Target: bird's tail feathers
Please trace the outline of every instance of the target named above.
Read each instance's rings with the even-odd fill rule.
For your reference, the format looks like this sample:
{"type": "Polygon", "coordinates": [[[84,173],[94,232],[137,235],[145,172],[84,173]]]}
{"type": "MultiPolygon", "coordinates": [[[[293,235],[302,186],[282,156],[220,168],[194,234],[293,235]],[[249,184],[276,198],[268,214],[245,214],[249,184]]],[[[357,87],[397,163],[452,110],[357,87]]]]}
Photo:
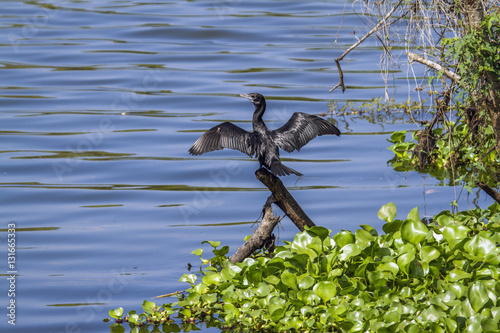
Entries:
{"type": "Polygon", "coordinates": [[[282,164],[280,161],[274,161],[271,163],[271,167],[270,169],[272,173],[276,176],[284,176],[292,174],[298,175],[296,176],[301,177],[304,175],[299,172],[282,164]]]}

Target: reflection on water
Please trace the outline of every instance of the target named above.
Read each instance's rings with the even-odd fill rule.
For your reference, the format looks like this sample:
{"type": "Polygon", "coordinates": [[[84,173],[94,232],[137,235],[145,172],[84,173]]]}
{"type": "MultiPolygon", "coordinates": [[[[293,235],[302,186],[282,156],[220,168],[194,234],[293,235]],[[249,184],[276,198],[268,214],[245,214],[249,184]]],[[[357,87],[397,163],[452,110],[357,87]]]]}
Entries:
{"type": "MultiPolygon", "coordinates": [[[[259,163],[235,151],[217,151],[195,159],[186,152],[203,131],[227,120],[250,130],[253,107],[238,94],[259,91],[269,100],[266,120],[273,129],[282,125],[296,110],[333,118],[344,135],[338,138],[319,137],[298,152],[281,155],[289,166],[304,173],[304,178],[284,177],[283,181],[314,222],[334,230],[355,228],[360,224],[371,224],[380,230],[382,222],[375,217],[379,206],[393,200],[403,215],[417,204],[427,216],[449,207],[449,202],[459,197],[459,191],[425,175],[394,172],[386,163],[392,157],[386,140],[393,130],[416,130],[415,122],[403,112],[337,115],[328,108],[333,100],[341,106],[348,101],[367,101],[384,95],[384,84],[377,69],[381,47],[373,37],[350,55],[343,67],[347,87],[346,94],[327,92],[338,79],[333,59],[357,40],[351,31],[362,33],[368,29],[347,6],[343,16],[345,1],[171,1],[128,2],[90,1],[3,1],[0,16],[1,42],[0,83],[0,189],[2,196],[2,221],[16,221],[18,236],[17,260],[20,273],[16,330],[20,332],[110,331],[101,321],[111,308],[139,309],[142,300],[186,287],[177,280],[197,258],[190,254],[203,240],[219,240],[235,249],[252,230],[269,192],[253,176],[259,163]]],[[[396,101],[408,100],[406,71],[393,70],[396,101]]],[[[279,239],[291,239],[297,230],[284,219],[279,239]]],[[[5,320],[0,320],[0,330],[12,329],[5,320]]],[[[0,283],[0,290],[7,290],[5,280],[0,283]]]]}

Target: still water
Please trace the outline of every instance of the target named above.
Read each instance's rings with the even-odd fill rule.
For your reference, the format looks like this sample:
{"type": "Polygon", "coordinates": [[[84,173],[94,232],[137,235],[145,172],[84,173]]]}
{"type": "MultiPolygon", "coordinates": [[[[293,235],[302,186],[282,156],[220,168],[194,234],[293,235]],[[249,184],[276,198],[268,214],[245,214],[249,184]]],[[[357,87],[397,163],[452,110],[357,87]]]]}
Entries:
{"type": "MultiPolygon", "coordinates": [[[[418,129],[409,117],[402,115],[382,121],[359,116],[328,113],[328,104],[335,100],[341,105],[350,100],[361,101],[384,96],[384,83],[378,71],[381,48],[373,37],[349,55],[343,65],[348,90],[327,91],[339,81],[334,59],[369,30],[353,11],[360,8],[349,1],[153,1],[2,1],[0,13],[0,157],[1,233],[0,328],[1,332],[109,332],[108,324],[102,322],[110,308],[139,309],[143,300],[187,287],[177,279],[188,270],[188,263],[198,266],[197,256],[189,254],[205,240],[220,240],[234,251],[251,232],[269,192],[253,175],[259,164],[236,151],[213,152],[199,157],[189,157],[187,150],[203,131],[225,120],[250,130],[253,104],[237,95],[257,91],[268,97],[268,111],[265,118],[270,128],[280,127],[296,110],[333,117],[344,136],[316,138],[299,153],[282,154],[285,164],[305,174],[302,180],[290,175],[282,180],[314,222],[336,232],[342,229],[355,230],[359,224],[370,224],[381,230],[382,222],[375,217],[380,206],[394,200],[401,217],[418,204],[422,215],[431,215],[450,207],[451,200],[458,199],[462,208],[468,208],[467,197],[457,189],[423,174],[394,172],[386,163],[392,156],[386,140],[394,130],[418,129]],[[8,224],[15,224],[15,296],[8,296],[10,271],[7,265],[8,224]],[[15,326],[8,323],[9,301],[15,300],[15,326]]],[[[400,68],[394,68],[388,90],[399,101],[417,97],[403,59],[400,68]]],[[[279,239],[291,240],[297,230],[286,218],[278,232],[279,239]]]]}

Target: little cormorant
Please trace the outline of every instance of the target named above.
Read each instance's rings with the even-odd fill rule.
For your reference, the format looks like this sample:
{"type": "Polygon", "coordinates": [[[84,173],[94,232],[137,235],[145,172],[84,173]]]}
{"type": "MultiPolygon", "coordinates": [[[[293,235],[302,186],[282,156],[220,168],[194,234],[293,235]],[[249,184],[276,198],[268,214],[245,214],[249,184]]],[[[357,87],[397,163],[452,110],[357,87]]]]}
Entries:
{"type": "Polygon", "coordinates": [[[332,134],[340,136],[340,130],[329,122],[317,116],[299,112],[295,112],[286,124],[275,130],[269,130],[262,119],[264,113],[266,109],[265,97],[258,93],[240,94],[240,96],[249,99],[255,106],[255,111],[253,117],[253,132],[249,132],[229,122],[222,123],[208,130],[197,140],[189,150],[191,155],[200,155],[207,152],[229,148],[238,150],[252,157],[257,157],[260,163],[260,167],[264,166],[276,176],[281,176],[294,174],[301,178],[302,174],[282,164],[279,158],[279,148],[289,152],[298,151],[311,140],[318,136],[332,134]]]}

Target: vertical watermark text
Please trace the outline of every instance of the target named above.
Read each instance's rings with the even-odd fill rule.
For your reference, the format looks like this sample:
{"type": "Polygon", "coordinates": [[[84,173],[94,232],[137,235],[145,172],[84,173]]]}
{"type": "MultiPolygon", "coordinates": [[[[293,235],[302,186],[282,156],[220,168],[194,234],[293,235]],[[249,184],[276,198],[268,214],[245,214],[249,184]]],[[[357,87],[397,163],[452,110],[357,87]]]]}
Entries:
{"type": "Polygon", "coordinates": [[[17,275],[16,250],[16,225],[13,221],[7,224],[7,242],[8,246],[7,255],[7,272],[6,276],[8,283],[8,289],[7,294],[9,301],[7,308],[8,323],[12,325],[16,325],[16,279],[17,275]]]}

